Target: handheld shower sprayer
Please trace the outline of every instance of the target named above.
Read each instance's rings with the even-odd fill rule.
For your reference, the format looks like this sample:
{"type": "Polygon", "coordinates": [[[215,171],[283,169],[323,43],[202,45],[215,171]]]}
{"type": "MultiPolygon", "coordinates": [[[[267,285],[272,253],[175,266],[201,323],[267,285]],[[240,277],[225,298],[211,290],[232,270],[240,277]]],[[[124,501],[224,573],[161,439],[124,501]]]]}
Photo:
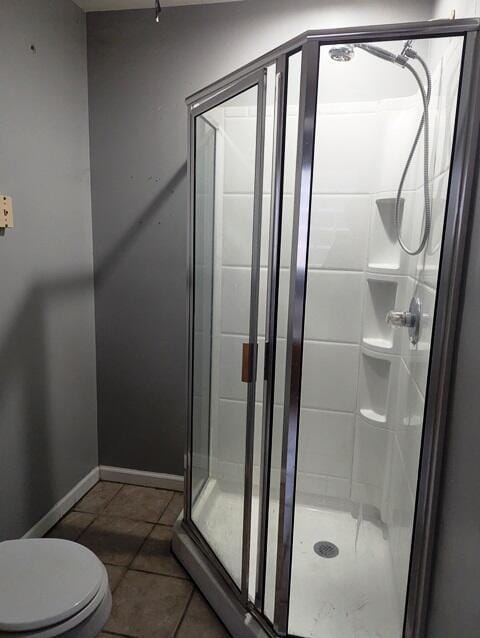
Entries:
{"type": "Polygon", "coordinates": [[[375,56],[386,61],[399,64],[403,66],[401,57],[394,54],[387,50],[377,46],[369,44],[358,43],[354,46],[367,52],[370,54],[375,56]]]}
{"type": "Polygon", "coordinates": [[[403,251],[412,256],[421,253],[428,241],[431,229],[431,200],[429,190],[429,160],[430,152],[429,129],[429,105],[431,93],[431,77],[427,64],[414,48],[412,40],[406,40],[400,54],[395,54],[381,47],[368,43],[345,44],[333,46],[329,50],[330,57],[335,61],[349,61],[353,59],[355,52],[355,48],[360,49],[376,57],[409,70],[418,84],[423,104],[423,114],[417,129],[414,140],[402,172],[396,196],[394,219],[397,239],[403,251]],[[423,130],[424,138],[424,182],[423,186],[424,196],[423,230],[421,240],[416,248],[411,248],[406,245],[401,234],[401,219],[402,215],[401,198],[406,177],[411,165],[412,160],[423,130]],[[426,78],[427,87],[425,88],[418,72],[410,62],[414,60],[418,61],[423,68],[426,78]]]}

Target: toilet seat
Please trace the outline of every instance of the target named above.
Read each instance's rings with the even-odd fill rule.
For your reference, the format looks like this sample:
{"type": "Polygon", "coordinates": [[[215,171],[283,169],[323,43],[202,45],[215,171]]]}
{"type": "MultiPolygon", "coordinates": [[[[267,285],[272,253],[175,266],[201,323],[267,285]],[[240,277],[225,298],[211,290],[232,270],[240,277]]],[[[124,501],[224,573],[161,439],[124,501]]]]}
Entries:
{"type": "Polygon", "coordinates": [[[110,614],[112,602],[111,595],[108,584],[108,577],[105,569],[105,586],[89,604],[77,614],[71,617],[65,621],[48,627],[36,630],[23,632],[9,632],[5,633],[0,631],[0,638],[92,638],[98,635],[105,624],[110,614]]]}
{"type": "Polygon", "coordinates": [[[101,562],[91,551],[79,544],[59,539],[24,539],[0,543],[0,637],[14,635],[18,633],[23,637],[48,638],[61,635],[83,622],[101,606],[111,604],[107,573],[101,562]]]}

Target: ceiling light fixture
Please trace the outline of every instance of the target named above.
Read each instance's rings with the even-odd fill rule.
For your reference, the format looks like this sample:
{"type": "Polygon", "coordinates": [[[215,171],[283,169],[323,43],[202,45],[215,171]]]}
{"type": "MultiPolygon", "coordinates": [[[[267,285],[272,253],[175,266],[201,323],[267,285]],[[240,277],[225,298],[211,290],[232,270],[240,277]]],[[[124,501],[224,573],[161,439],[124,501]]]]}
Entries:
{"type": "Polygon", "coordinates": [[[160,20],[161,7],[160,2],[159,0],[155,0],[155,21],[158,23],[160,20]]]}

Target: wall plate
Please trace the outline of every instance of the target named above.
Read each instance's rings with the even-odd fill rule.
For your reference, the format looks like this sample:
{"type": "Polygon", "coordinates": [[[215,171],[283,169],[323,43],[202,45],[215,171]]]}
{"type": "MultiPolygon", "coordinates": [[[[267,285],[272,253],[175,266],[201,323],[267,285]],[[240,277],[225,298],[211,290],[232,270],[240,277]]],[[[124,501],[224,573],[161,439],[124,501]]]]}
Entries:
{"type": "Polygon", "coordinates": [[[1,206],[0,211],[0,228],[14,228],[13,217],[13,205],[12,198],[8,196],[4,195],[0,195],[0,202],[1,206]]]}

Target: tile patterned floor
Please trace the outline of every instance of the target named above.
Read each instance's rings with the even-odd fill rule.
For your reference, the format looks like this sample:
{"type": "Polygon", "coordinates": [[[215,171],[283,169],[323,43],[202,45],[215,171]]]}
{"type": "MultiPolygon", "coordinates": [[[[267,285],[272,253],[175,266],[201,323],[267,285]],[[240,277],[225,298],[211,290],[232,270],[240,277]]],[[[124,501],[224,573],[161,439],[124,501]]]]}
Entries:
{"type": "Polygon", "coordinates": [[[113,595],[112,614],[99,638],[112,638],[120,636],[131,638],[228,638],[229,634],[171,552],[172,527],[182,507],[182,495],[170,491],[101,481],[95,485],[57,525],[46,536],[74,540],[90,548],[106,566],[113,595]]]}

